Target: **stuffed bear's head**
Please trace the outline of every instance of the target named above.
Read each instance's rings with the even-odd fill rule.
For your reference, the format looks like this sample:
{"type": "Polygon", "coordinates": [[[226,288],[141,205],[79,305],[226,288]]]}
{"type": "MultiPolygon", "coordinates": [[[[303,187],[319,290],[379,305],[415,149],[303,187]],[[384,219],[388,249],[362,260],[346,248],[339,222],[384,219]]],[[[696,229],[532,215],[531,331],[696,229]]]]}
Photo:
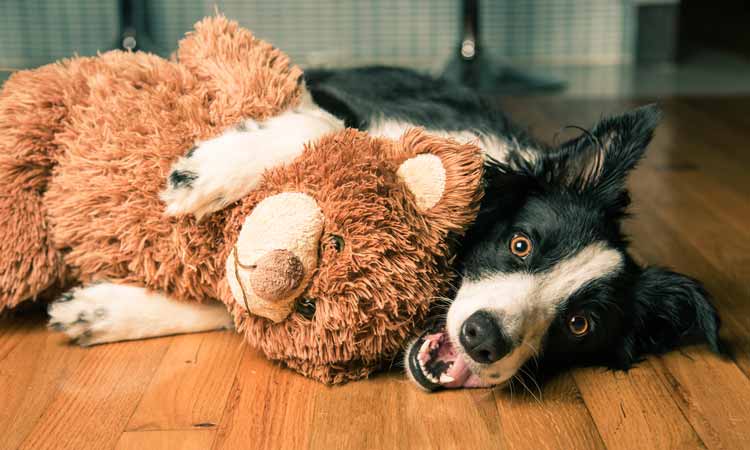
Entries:
{"type": "Polygon", "coordinates": [[[226,277],[221,296],[234,315],[238,330],[245,333],[251,344],[262,349],[267,356],[322,382],[335,383],[360,378],[395,356],[438,298],[445,294],[453,277],[450,267],[455,240],[475,218],[481,193],[482,158],[477,147],[427,135],[419,130],[411,130],[398,141],[370,137],[352,129],[324,137],[308,147],[295,162],[267,172],[260,187],[229,212],[227,232],[226,277]]]}

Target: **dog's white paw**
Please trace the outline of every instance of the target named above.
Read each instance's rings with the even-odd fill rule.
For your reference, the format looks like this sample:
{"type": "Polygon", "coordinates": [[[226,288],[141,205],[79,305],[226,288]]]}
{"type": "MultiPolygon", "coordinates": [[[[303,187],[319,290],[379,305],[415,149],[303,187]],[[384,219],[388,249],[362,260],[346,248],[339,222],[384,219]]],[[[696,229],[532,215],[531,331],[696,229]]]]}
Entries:
{"type": "Polygon", "coordinates": [[[49,327],[54,330],[63,332],[75,342],[82,346],[168,335],[233,328],[233,319],[222,303],[215,301],[208,301],[203,304],[173,300],[162,294],[136,286],[115,284],[105,282],[74,289],[62,295],[60,299],[50,305],[48,311],[50,316],[49,327]]]}
{"type": "Polygon", "coordinates": [[[108,307],[105,299],[98,298],[87,295],[84,289],[76,289],[63,294],[58,300],[49,305],[48,312],[50,316],[49,328],[65,333],[72,341],[82,346],[88,346],[113,340],[109,335],[112,328],[112,312],[108,307]]]}
{"type": "Polygon", "coordinates": [[[199,218],[222,209],[240,198],[256,186],[265,167],[254,163],[253,152],[259,152],[267,149],[257,148],[258,141],[253,135],[263,128],[255,121],[248,120],[233,130],[228,131],[216,138],[200,143],[191,149],[185,156],[178,159],[171,168],[166,188],[161,194],[161,199],[166,203],[166,214],[174,216],[192,214],[199,218]]]}
{"type": "Polygon", "coordinates": [[[167,188],[160,196],[166,204],[166,213],[170,215],[194,214],[198,218],[219,210],[241,199],[257,186],[265,170],[291,161],[302,153],[305,143],[334,130],[343,129],[343,122],[312,104],[289,110],[262,123],[247,119],[238,126],[217,137],[201,143],[175,162],[168,177],[167,188]]]}

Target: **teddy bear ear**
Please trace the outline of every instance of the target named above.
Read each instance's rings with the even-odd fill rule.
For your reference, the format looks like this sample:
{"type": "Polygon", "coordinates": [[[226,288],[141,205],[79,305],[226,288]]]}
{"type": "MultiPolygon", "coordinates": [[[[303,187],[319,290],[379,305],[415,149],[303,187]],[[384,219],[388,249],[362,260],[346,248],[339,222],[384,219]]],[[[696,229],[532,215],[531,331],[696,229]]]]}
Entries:
{"type": "Polygon", "coordinates": [[[215,17],[208,17],[195,24],[195,30],[189,33],[180,41],[176,56],[177,62],[188,70],[198,81],[198,89],[203,91],[210,103],[209,107],[212,123],[219,125],[232,125],[247,117],[261,121],[299,103],[303,91],[302,70],[291,62],[288,56],[267,42],[257,38],[247,29],[217,13],[215,17]]]}
{"type": "Polygon", "coordinates": [[[421,129],[410,129],[402,136],[396,147],[397,172],[409,191],[414,195],[416,205],[431,225],[444,232],[463,232],[476,218],[482,194],[481,181],[483,170],[483,157],[477,145],[461,143],[448,138],[433,136],[421,129]]]}

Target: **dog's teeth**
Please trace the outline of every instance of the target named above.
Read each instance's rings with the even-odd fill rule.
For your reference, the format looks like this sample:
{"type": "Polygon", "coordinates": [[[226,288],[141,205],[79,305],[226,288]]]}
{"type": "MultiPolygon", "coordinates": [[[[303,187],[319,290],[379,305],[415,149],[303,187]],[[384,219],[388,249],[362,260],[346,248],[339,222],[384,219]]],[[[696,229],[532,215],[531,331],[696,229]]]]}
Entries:
{"type": "Polygon", "coordinates": [[[425,363],[419,362],[419,366],[424,377],[426,378],[433,383],[438,384],[438,379],[429,372],[426,368],[424,364],[425,363]]]}
{"type": "Polygon", "coordinates": [[[445,384],[455,381],[456,380],[452,377],[444,373],[440,376],[440,383],[445,384]]]}
{"type": "Polygon", "coordinates": [[[419,352],[421,353],[425,353],[428,351],[429,351],[431,345],[429,340],[425,339],[425,340],[421,346],[419,352]]]}

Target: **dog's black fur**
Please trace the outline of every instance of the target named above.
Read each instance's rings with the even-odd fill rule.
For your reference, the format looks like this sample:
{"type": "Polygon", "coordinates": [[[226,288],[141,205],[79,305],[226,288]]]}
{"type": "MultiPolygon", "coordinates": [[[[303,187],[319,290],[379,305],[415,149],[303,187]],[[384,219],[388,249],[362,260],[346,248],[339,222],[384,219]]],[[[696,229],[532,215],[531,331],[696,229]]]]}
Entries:
{"type": "MultiPolygon", "coordinates": [[[[594,364],[625,370],[647,354],[667,352],[693,337],[705,341],[712,350],[718,351],[719,319],[707,293],[698,280],[657,267],[641,268],[627,253],[628,240],[620,227],[630,201],[625,182],[628,173],[637,165],[651,139],[661,113],[652,105],[604,120],[578,137],[553,148],[540,143],[511,123],[504,114],[466,87],[401,69],[376,67],[335,71],[307,71],[306,80],[315,103],[343,119],[348,126],[369,130],[378,120],[393,120],[442,131],[470,131],[479,136],[496,136],[509,145],[505,161],[487,161],[485,173],[485,194],[479,218],[464,240],[460,266],[464,279],[479,282],[496,274],[547,273],[558,264],[595,242],[622,255],[622,263],[617,270],[591,280],[557,304],[554,319],[550,321],[538,352],[542,367],[594,364]],[[535,251],[525,259],[517,258],[507,244],[518,232],[530,237],[535,251]],[[591,330],[582,338],[571,334],[568,321],[573,313],[586,315],[591,330]]],[[[468,359],[473,373],[482,373],[493,365],[471,361],[474,355],[453,336],[459,354],[468,359]]],[[[413,379],[430,390],[440,386],[413,372],[413,379]]],[[[487,299],[488,310],[492,309],[492,299],[487,299]]],[[[503,312],[491,311],[497,319],[503,312]]]]}

